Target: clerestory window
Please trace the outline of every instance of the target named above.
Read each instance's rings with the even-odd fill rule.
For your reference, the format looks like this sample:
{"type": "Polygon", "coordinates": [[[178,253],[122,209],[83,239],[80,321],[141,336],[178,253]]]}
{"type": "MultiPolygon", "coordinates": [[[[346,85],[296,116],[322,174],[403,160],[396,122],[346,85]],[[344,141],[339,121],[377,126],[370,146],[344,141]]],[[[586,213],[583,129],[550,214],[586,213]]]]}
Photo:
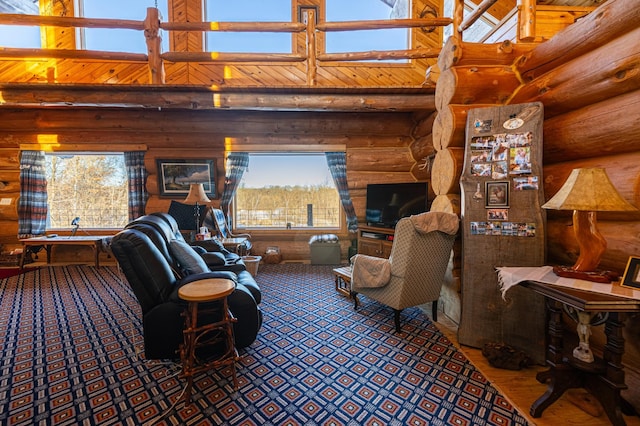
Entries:
{"type": "MultiPolygon", "coordinates": [[[[135,53],[147,53],[147,47],[144,32],[139,30],[104,28],[83,28],[78,30],[79,48],[89,50],[135,53]]],[[[89,18],[98,18],[121,19],[143,21],[146,17],[148,7],[157,7],[161,16],[161,21],[166,22],[168,18],[168,0],[160,0],[153,4],[146,4],[129,0],[82,0],[77,2],[77,16],[89,18]]],[[[169,51],[169,33],[161,33],[162,41],[162,51],[169,51]]]]}
{"type": "MultiPolygon", "coordinates": [[[[40,26],[4,25],[0,25],[0,43],[3,47],[18,48],[41,48],[40,26]]],[[[39,14],[38,1],[24,1],[22,2],[4,2],[0,3],[0,13],[35,15],[39,14]]]]}
{"type": "Polygon", "coordinates": [[[323,153],[299,153],[293,154],[271,153],[250,153],[249,158],[249,166],[242,178],[234,199],[234,228],[239,229],[339,229],[344,221],[340,199],[323,153]]]}
{"type": "MultiPolygon", "coordinates": [[[[291,22],[291,0],[242,0],[238,1],[218,0],[205,0],[205,21],[218,22],[291,22]]],[[[292,53],[292,38],[291,33],[253,32],[210,32],[206,32],[205,50],[214,52],[265,53],[292,53]]]]}
{"type": "MultiPolygon", "coordinates": [[[[386,50],[402,50],[410,48],[410,30],[405,28],[397,29],[384,29],[338,32],[326,32],[326,53],[360,52],[386,50]]],[[[377,20],[398,19],[406,19],[410,17],[411,2],[407,0],[326,0],[326,20],[330,22],[337,21],[377,20]]],[[[398,60],[389,60],[389,62],[398,62],[398,60]]]]}

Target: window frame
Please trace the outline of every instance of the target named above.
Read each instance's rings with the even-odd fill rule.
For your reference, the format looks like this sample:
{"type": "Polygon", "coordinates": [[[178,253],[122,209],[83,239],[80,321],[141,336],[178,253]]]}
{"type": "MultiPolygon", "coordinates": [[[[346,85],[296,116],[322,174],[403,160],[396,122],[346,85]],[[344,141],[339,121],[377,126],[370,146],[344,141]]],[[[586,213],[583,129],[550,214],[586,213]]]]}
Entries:
{"type": "MultiPolygon", "coordinates": [[[[109,155],[120,155],[124,156],[124,151],[119,151],[115,150],[111,151],[95,151],[73,150],[62,149],[62,146],[61,149],[50,149],[45,151],[45,157],[54,155],[59,156],[67,154],[75,156],[82,155],[92,156],[109,155]]],[[[127,185],[127,218],[122,226],[96,227],[94,226],[90,227],[82,226],[82,221],[80,226],[84,231],[93,232],[91,231],[110,232],[121,230],[129,222],[128,215],[128,200],[129,194],[127,185]]],[[[59,232],[69,231],[70,227],[50,227],[50,213],[51,205],[49,201],[47,203],[48,206],[46,231],[48,232],[52,231],[59,232]]],[[[126,177],[126,164],[124,172],[126,177]]],[[[47,176],[47,180],[49,180],[49,176],[47,176]]]]}
{"type": "MultiPolygon", "coordinates": [[[[233,218],[233,233],[251,233],[252,236],[261,235],[271,235],[276,234],[291,233],[297,237],[304,235],[315,235],[319,233],[334,233],[343,234],[347,232],[346,217],[343,206],[338,194],[338,227],[294,227],[290,228],[284,227],[254,227],[250,226],[244,227],[237,227],[237,193],[240,187],[238,187],[230,205],[230,213],[233,218]]],[[[273,146],[269,146],[262,149],[242,150],[250,155],[272,155],[276,156],[297,155],[307,155],[324,156],[330,149],[317,150],[312,147],[298,151],[273,151],[273,146]]],[[[338,191],[332,179],[333,187],[338,193],[338,191]]],[[[336,151],[344,151],[344,147],[341,149],[336,149],[336,151]]],[[[251,167],[251,161],[249,161],[249,170],[251,167]]]]}

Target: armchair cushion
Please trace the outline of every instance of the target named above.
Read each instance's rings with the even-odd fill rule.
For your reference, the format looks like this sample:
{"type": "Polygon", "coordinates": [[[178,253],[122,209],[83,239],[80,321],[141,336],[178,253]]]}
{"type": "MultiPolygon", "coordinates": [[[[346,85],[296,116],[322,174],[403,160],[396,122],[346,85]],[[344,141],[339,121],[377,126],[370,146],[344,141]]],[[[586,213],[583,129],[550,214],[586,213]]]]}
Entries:
{"type": "Polygon", "coordinates": [[[357,290],[363,288],[372,288],[383,287],[388,284],[391,277],[391,264],[388,259],[381,258],[359,254],[356,254],[353,258],[352,274],[351,281],[352,289],[357,290]]]}
{"type": "Polygon", "coordinates": [[[172,240],[169,245],[172,256],[176,259],[178,264],[187,275],[188,275],[210,271],[204,259],[190,246],[185,241],[177,240],[172,240]]]}

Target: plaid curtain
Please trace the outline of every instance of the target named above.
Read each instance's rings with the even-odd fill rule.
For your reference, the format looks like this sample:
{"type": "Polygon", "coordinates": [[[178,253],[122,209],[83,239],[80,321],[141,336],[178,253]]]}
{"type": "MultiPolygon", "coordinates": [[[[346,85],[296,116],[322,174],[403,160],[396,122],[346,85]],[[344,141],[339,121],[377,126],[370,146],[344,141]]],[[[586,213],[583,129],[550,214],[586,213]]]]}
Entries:
{"type": "Polygon", "coordinates": [[[22,151],[20,158],[20,196],[18,204],[18,237],[21,238],[44,235],[46,228],[47,215],[48,211],[47,204],[47,185],[45,169],[46,165],[45,160],[45,156],[43,151],[22,151]]]}
{"type": "Polygon", "coordinates": [[[145,151],[133,151],[131,152],[124,152],[125,165],[127,170],[129,199],[128,205],[129,219],[131,221],[145,214],[145,210],[146,202],[149,196],[146,190],[146,182],[148,174],[145,167],[144,161],[145,151]]]}
{"type": "Polygon", "coordinates": [[[349,232],[356,232],[358,228],[358,223],[357,218],[349,192],[346,173],[346,152],[326,152],[325,154],[328,166],[339,194],[342,205],[346,215],[347,229],[348,227],[349,232]]]}
{"type": "Polygon", "coordinates": [[[227,223],[230,229],[233,229],[232,219],[229,214],[229,208],[232,200],[238,187],[242,177],[249,164],[249,154],[245,152],[233,152],[228,155],[226,162],[226,167],[224,187],[220,205],[221,209],[227,218],[227,223]]]}

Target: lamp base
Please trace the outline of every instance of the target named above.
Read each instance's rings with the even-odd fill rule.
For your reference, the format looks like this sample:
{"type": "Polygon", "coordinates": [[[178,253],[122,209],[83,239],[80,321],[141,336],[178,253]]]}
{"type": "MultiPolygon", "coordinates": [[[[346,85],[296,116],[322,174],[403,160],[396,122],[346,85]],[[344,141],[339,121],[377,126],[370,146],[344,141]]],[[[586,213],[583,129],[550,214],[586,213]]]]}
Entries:
{"type": "Polygon", "coordinates": [[[573,278],[602,283],[610,283],[619,279],[619,274],[613,271],[577,271],[571,267],[563,266],[553,266],[553,272],[560,277],[573,278]]]}

